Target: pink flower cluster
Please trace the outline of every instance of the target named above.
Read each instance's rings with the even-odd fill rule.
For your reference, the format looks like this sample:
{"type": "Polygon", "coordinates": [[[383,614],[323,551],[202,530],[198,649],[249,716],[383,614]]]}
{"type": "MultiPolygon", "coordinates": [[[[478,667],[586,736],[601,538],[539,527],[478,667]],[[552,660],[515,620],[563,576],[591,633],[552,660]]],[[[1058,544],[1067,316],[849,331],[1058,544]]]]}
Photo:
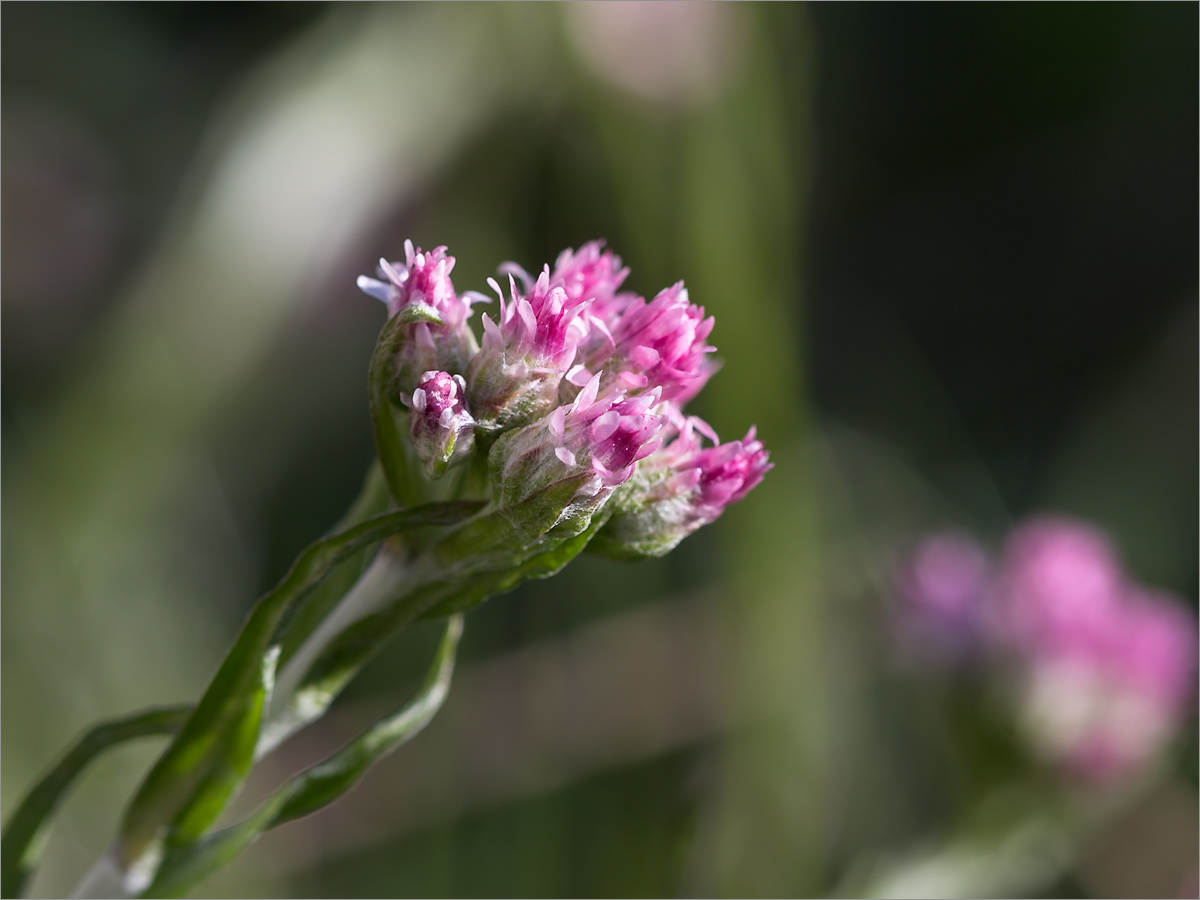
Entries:
{"type": "Polygon", "coordinates": [[[489,282],[499,297],[498,316],[483,315],[481,346],[468,328],[471,304],[487,298],[474,293],[456,295],[450,276],[454,261],[441,246],[428,254],[406,242],[406,263],[380,263],[380,279],[359,278],[359,288],[388,304],[389,317],[400,317],[405,330],[395,365],[397,392],[410,408],[410,435],[427,477],[437,477],[469,455],[474,445],[487,450],[498,498],[505,509],[537,510],[535,531],[546,527],[545,506],[561,507],[559,521],[581,508],[593,513],[624,485],[602,545],[616,552],[624,539],[624,556],[663,553],[752,489],[770,467],[766,452],[751,430],[744,440],[721,444],[711,427],[681,410],[715,371],[707,342],[714,320],[691,302],[681,282],[648,300],[620,289],[629,271],[598,241],[564,252],[535,278],[511,262],[500,269],[509,279],[508,297],[493,279],[489,282]]]}
{"type": "Polygon", "coordinates": [[[1137,772],[1169,741],[1188,712],[1195,685],[1197,650],[1196,616],[1176,599],[1142,587],[1125,573],[1108,539],[1096,529],[1073,520],[1046,517],[1030,520],[1013,530],[994,570],[981,547],[963,535],[936,535],[925,540],[901,566],[896,592],[905,618],[923,628],[968,637],[989,657],[1003,660],[1002,669],[1016,673],[1018,712],[1024,733],[1037,754],[1073,775],[1094,780],[1112,780],[1137,772]]]}

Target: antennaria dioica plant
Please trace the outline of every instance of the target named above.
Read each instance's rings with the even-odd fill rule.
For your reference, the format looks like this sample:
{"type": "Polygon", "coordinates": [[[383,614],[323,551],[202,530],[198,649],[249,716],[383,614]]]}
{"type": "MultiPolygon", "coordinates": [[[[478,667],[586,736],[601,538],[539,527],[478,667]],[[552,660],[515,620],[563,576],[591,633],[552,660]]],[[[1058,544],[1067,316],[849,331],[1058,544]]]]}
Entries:
{"type": "Polygon", "coordinates": [[[484,294],[456,292],[450,277],[454,262],[442,246],[426,253],[406,242],[404,262],[381,261],[377,279],[361,277],[359,288],[386,304],[389,316],[369,364],[369,400],[378,453],[359,498],[331,533],[305,548],[279,584],[258,601],[197,704],[150,710],[95,726],[30,791],[4,827],[1,889],[6,896],[19,896],[34,872],[51,817],[75,779],[104,750],[140,736],[172,736],[124,811],[115,841],[77,890],[80,896],[174,896],[189,891],[270,828],[320,809],[348,791],[372,764],[419,732],[433,718],[449,691],[465,614],[490,596],[557,572],[585,549],[625,561],[663,555],[758,484],[771,464],[753,429],[740,441],[721,443],[710,426],[682,411],[715,370],[706,341],[714,325],[679,282],[648,300],[620,289],[629,270],[595,241],[563,255],[535,277],[513,264],[503,265],[509,291],[490,281],[500,300],[495,317],[484,315],[481,342],[467,321],[484,294]],[[414,621],[444,619],[444,635],[418,695],[321,762],[296,774],[239,823],[217,825],[256,763],[296,732],[316,721],[379,649],[414,621]]]}

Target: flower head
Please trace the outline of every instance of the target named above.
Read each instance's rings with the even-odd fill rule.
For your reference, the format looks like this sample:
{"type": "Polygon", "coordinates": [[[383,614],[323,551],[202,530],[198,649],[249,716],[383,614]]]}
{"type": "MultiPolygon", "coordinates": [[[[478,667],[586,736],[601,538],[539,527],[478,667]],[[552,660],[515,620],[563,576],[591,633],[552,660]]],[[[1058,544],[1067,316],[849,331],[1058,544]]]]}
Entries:
{"type": "MultiPolygon", "coordinates": [[[[660,389],[662,398],[681,406],[698,393],[716,368],[708,356],[715,349],[704,343],[714,324],[713,317],[705,318],[703,308],[691,304],[684,283],[680,282],[660,292],[650,303],[639,297],[614,310],[605,326],[610,333],[605,340],[589,342],[589,355],[567,377],[572,384],[581,384],[602,366],[606,370],[605,387],[629,391],[660,389]]],[[[593,328],[600,329],[597,316],[590,320],[593,328]]]]}
{"type": "Polygon", "coordinates": [[[465,459],[474,447],[474,420],[464,405],[466,385],[462,376],[439,371],[428,371],[422,374],[416,388],[408,399],[410,437],[427,478],[438,478],[451,466],[465,459]]]}
{"type": "Polygon", "coordinates": [[[477,349],[475,339],[467,324],[473,303],[481,298],[470,292],[461,296],[456,294],[450,276],[456,260],[446,254],[446,247],[440,246],[429,252],[414,247],[411,241],[405,241],[405,263],[380,260],[377,273],[383,281],[360,275],[357,281],[359,289],[387,304],[389,319],[400,317],[406,329],[396,360],[398,388],[405,393],[413,390],[421,373],[431,370],[462,372],[477,349]]]}
{"type": "Polygon", "coordinates": [[[582,520],[601,506],[617,487],[629,479],[637,462],[657,450],[667,418],[653,410],[659,399],[656,392],[631,398],[617,392],[598,399],[599,374],[590,381],[569,406],[560,406],[539,422],[507,433],[492,447],[489,462],[499,494],[499,505],[520,528],[538,535],[568,520],[582,520]]]}
{"type": "Polygon", "coordinates": [[[494,279],[488,282],[500,298],[497,313],[482,316],[482,347],[471,334],[467,319],[480,294],[456,293],[450,278],[454,263],[443,246],[426,253],[406,242],[404,263],[380,262],[379,279],[360,277],[359,288],[387,304],[390,320],[381,360],[395,352],[394,372],[373,368],[373,383],[377,432],[388,436],[386,452],[411,459],[393,439],[394,406],[408,407],[409,441],[427,479],[436,478],[474,452],[487,452],[495,517],[514,524],[525,540],[536,540],[552,528],[558,533],[584,527],[620,486],[636,479],[606,514],[617,513],[601,542],[629,555],[660,555],[753,489],[771,465],[752,428],[743,440],[722,444],[700,419],[685,419],[680,410],[715,370],[707,342],[714,320],[691,302],[681,281],[648,300],[620,289],[630,271],[597,240],[563,253],[535,277],[511,262],[499,267],[509,278],[507,294],[494,279]]]}
{"type": "Polygon", "coordinates": [[[547,413],[558,401],[559,382],[574,358],[580,333],[573,325],[586,300],[578,295],[572,296],[560,285],[551,283],[548,266],[523,296],[518,293],[515,281],[510,274],[510,300],[507,304],[499,286],[491,282],[500,299],[498,324],[485,314],[483,318],[484,336],[481,350],[470,362],[467,371],[472,406],[485,426],[499,429],[531,421],[547,413]]]}
{"type": "Polygon", "coordinates": [[[587,311],[588,322],[599,324],[603,333],[614,319],[637,296],[629,292],[617,293],[629,273],[628,267],[622,267],[621,259],[608,250],[603,250],[601,241],[592,241],[580,247],[578,251],[567,249],[561,253],[550,276],[551,284],[561,285],[570,297],[590,301],[587,311]]]}
{"type": "Polygon", "coordinates": [[[634,480],[625,491],[612,518],[595,540],[595,550],[618,558],[660,556],[672,549],[687,535],[718,518],[727,506],[741,499],[760,482],[771,466],[767,453],[752,427],[743,440],[720,444],[712,429],[698,417],[684,418],[673,410],[671,430],[676,434],[673,442],[644,459],[634,480]],[[707,437],[714,446],[704,447],[701,437],[707,437]]]}

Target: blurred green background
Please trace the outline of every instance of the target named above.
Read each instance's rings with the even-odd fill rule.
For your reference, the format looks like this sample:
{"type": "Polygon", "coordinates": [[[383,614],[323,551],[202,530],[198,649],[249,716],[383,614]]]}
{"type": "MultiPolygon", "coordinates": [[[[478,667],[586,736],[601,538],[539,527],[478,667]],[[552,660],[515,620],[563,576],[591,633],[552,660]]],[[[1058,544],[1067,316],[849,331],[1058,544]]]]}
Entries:
{"type": "MultiPolygon", "coordinates": [[[[480,289],[502,259],[536,269],[565,247],[603,236],[633,269],[627,286],[647,295],[680,278],[713,315],[723,369],[693,405],[728,441],[755,423],[777,466],[760,489],[664,559],[629,567],[584,557],[559,576],[491,601],[469,617],[457,683],[439,719],[336,806],[272,833],[204,890],[225,896],[564,896],[905,894],[1115,896],[1196,894],[1196,729],[1137,795],[1092,809],[1084,827],[1066,827],[1019,788],[991,789],[988,736],[952,741],[977,716],[896,675],[878,621],[887,548],[924,528],[954,523],[995,539],[1021,515],[1048,509],[1085,517],[1111,532],[1135,576],[1196,602],[1197,580],[1198,13],[1195,4],[122,4],[24,3],[1,11],[3,211],[3,814],[74,734],[99,717],[197,696],[249,606],[352,501],[373,453],[364,374],[384,311],[354,288],[354,277],[413,242],[450,245],[457,289],[480,289]]],[[[61,814],[34,895],[63,895],[107,844],[121,806],[156,747],[126,748],[98,765],[61,814]]],[[[325,721],[279,754],[245,800],[342,741],[413,690],[436,635],[419,627],[370,667],[325,721]]]]}

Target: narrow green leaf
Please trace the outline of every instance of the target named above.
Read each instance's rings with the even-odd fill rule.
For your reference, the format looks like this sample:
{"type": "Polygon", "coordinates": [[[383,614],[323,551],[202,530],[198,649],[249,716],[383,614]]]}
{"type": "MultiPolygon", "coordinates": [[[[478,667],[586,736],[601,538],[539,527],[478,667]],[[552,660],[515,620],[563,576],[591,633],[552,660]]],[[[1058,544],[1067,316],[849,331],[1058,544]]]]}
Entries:
{"type": "Polygon", "coordinates": [[[290,780],[243,822],[217,832],[190,846],[168,854],[144,896],[180,896],[197,885],[201,880],[224,866],[268,829],[311,813],[333,802],[353,787],[373,764],[419,733],[432,719],[446,698],[452,677],[457,649],[463,628],[462,615],[451,616],[437,654],[418,695],[399,712],[379,720],[364,733],[324,761],[307,769],[290,780]]]}
{"type": "Polygon", "coordinates": [[[363,734],[323,762],[312,767],[293,779],[294,788],[272,823],[272,827],[309,814],[331,803],[356,784],[373,764],[419,733],[432,719],[445,701],[453,674],[456,652],[463,630],[463,615],[457,614],[449,617],[444,635],[437,654],[417,697],[399,712],[379,720],[363,734]]]}
{"type": "Polygon", "coordinates": [[[154,709],[101,723],[85,733],[63,757],[26,795],[7,822],[0,843],[0,896],[19,897],[36,869],[48,831],[51,817],[83,770],[103,752],[121,743],[142,737],[171,735],[177,732],[193,708],[189,705],[154,709]]]}
{"type": "Polygon", "coordinates": [[[437,504],[375,516],[340,533],[316,542],[303,551],[279,585],[259,601],[195,710],[143,782],[126,813],[121,829],[119,862],[126,868],[158,849],[163,838],[176,845],[197,840],[221,812],[234,790],[241,784],[252,762],[263,709],[274,679],[280,648],[274,637],[287,610],[318,585],[335,565],[364,547],[403,530],[432,525],[452,525],[474,514],[483,505],[474,501],[437,504]]]}

